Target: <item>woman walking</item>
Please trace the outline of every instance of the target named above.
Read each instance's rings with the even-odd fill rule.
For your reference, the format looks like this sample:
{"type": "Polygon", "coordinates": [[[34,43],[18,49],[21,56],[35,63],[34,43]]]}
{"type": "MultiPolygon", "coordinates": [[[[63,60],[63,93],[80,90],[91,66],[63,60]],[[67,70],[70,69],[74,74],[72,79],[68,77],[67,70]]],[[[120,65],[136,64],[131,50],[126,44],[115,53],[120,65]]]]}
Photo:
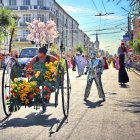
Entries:
{"type": "Polygon", "coordinates": [[[118,53],[120,62],[119,75],[118,82],[122,85],[120,86],[125,86],[125,83],[129,82],[129,78],[125,69],[125,65],[124,60],[125,62],[125,56],[127,52],[127,50],[124,43],[122,42],[120,47],[118,49],[118,53]]]}

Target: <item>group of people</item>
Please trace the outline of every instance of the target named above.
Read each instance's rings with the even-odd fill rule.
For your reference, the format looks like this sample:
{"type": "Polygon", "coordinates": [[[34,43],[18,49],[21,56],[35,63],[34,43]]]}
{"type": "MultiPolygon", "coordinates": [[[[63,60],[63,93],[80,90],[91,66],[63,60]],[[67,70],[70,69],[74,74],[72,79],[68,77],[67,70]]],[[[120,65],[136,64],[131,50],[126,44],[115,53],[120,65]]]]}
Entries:
{"type": "MultiPolygon", "coordinates": [[[[88,72],[87,79],[87,84],[85,89],[84,100],[86,101],[90,93],[91,87],[94,80],[97,87],[98,93],[100,98],[103,98],[103,101],[105,101],[105,96],[101,80],[101,76],[103,72],[104,69],[108,69],[109,67],[109,63],[106,57],[101,58],[97,57],[93,49],[88,56],[89,57],[87,57],[79,52],[76,53],[76,56],[71,57],[67,55],[64,57],[67,59],[69,68],[72,68],[73,71],[76,71],[76,65],[77,67],[78,77],[82,77],[80,76],[86,73],[87,74],[88,72]]],[[[129,78],[125,69],[125,59],[127,52],[127,50],[124,43],[121,43],[121,45],[118,49],[118,55],[115,59],[111,59],[110,61],[110,65],[113,65],[119,72],[118,81],[122,86],[126,84],[125,83],[129,82],[129,78]]],[[[46,55],[47,51],[47,49],[43,47],[39,49],[38,55],[31,59],[30,62],[27,63],[26,67],[32,67],[35,63],[39,61],[44,62],[53,62],[58,59],[57,58],[52,56],[46,55]]],[[[127,64],[127,67],[129,67],[131,62],[131,59],[129,58],[126,64],[127,64]]]]}

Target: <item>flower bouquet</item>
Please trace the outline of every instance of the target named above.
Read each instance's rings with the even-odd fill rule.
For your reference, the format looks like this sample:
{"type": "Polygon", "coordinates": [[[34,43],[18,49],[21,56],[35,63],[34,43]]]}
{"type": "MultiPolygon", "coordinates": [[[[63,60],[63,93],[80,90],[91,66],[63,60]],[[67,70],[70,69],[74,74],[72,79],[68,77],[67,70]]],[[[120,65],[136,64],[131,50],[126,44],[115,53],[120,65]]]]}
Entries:
{"type": "Polygon", "coordinates": [[[6,97],[8,108],[9,106],[9,111],[11,112],[19,110],[21,106],[26,106],[30,107],[31,106],[35,106],[37,110],[38,106],[45,104],[49,102],[51,93],[55,91],[55,86],[57,69],[58,61],[55,61],[53,64],[52,62],[48,63],[46,62],[45,64],[41,62],[38,62],[34,65],[32,69],[28,69],[28,72],[30,72],[25,75],[28,76],[29,80],[28,82],[27,80],[20,78],[13,78],[15,79],[11,82],[10,91],[10,95],[6,97]]]}

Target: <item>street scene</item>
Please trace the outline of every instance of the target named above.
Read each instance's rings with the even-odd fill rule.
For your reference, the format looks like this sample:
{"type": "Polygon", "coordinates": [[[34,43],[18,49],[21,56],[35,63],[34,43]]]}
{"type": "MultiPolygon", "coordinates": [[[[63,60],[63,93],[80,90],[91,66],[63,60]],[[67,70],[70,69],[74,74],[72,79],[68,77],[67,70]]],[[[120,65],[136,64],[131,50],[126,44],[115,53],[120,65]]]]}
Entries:
{"type": "Polygon", "coordinates": [[[4,140],[93,140],[140,140],[140,45],[140,0],[79,0],[23,0],[0,0],[0,139],[4,140]]]}
{"type": "MultiPolygon", "coordinates": [[[[1,139],[5,140],[10,139],[22,139],[33,140],[31,139],[40,140],[50,139],[55,140],[65,140],[69,139],[72,140],[77,139],[81,140],[85,139],[90,140],[100,140],[104,139],[106,140],[119,139],[128,140],[126,139],[134,140],[138,140],[140,136],[140,130],[139,132],[140,124],[140,99],[139,95],[140,87],[139,88],[140,77],[132,71],[129,74],[131,81],[126,88],[121,88],[117,81],[117,71],[113,69],[104,72],[103,79],[104,89],[106,97],[106,102],[102,102],[98,97],[97,90],[93,82],[92,92],[87,102],[83,102],[84,93],[86,82],[86,76],[83,76],[79,79],[71,78],[72,88],[70,102],[70,107],[68,120],[63,121],[64,117],[63,116],[62,109],[61,100],[58,108],[49,107],[45,113],[41,114],[39,112],[32,109],[26,109],[24,108],[19,111],[12,114],[8,119],[1,123],[1,127],[0,131],[1,139]]],[[[4,115],[1,110],[1,120],[3,119],[4,115]]],[[[75,73],[71,73],[72,76],[75,77],[77,73],[73,72],[75,73]]]]}

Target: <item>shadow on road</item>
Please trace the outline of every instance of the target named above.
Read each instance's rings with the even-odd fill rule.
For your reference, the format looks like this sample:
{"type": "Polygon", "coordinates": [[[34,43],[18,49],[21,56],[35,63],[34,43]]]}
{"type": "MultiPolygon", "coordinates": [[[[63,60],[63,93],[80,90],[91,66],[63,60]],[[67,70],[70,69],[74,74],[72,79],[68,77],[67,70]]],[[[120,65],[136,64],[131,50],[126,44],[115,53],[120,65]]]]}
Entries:
{"type": "Polygon", "coordinates": [[[1,129],[4,129],[10,127],[23,127],[36,126],[40,125],[46,127],[52,126],[53,125],[59,122],[59,120],[55,118],[48,119],[50,118],[48,117],[52,114],[46,115],[47,114],[42,114],[36,115],[36,113],[32,113],[28,115],[24,118],[14,118],[6,121],[2,124],[1,129]]]}
{"type": "Polygon", "coordinates": [[[42,112],[38,114],[34,113],[32,113],[28,115],[24,118],[16,118],[8,120],[8,118],[0,127],[0,129],[5,129],[11,127],[24,127],[37,126],[41,126],[39,125],[46,127],[50,127],[49,131],[50,135],[50,136],[55,133],[59,131],[63,126],[64,128],[64,124],[68,123],[68,119],[66,118],[65,117],[59,120],[60,119],[53,118],[49,119],[49,116],[51,116],[51,114],[45,115],[47,114],[43,114],[42,112]],[[55,126],[55,130],[54,128],[55,126]]]}
{"type": "Polygon", "coordinates": [[[123,103],[125,104],[120,104],[120,106],[126,108],[123,110],[131,113],[140,113],[140,101],[130,101],[128,102],[123,103]]]}
{"type": "Polygon", "coordinates": [[[88,100],[85,102],[87,103],[83,103],[87,106],[89,107],[87,108],[94,108],[103,106],[104,105],[100,104],[104,102],[100,100],[101,101],[92,102],[88,100]]]}

